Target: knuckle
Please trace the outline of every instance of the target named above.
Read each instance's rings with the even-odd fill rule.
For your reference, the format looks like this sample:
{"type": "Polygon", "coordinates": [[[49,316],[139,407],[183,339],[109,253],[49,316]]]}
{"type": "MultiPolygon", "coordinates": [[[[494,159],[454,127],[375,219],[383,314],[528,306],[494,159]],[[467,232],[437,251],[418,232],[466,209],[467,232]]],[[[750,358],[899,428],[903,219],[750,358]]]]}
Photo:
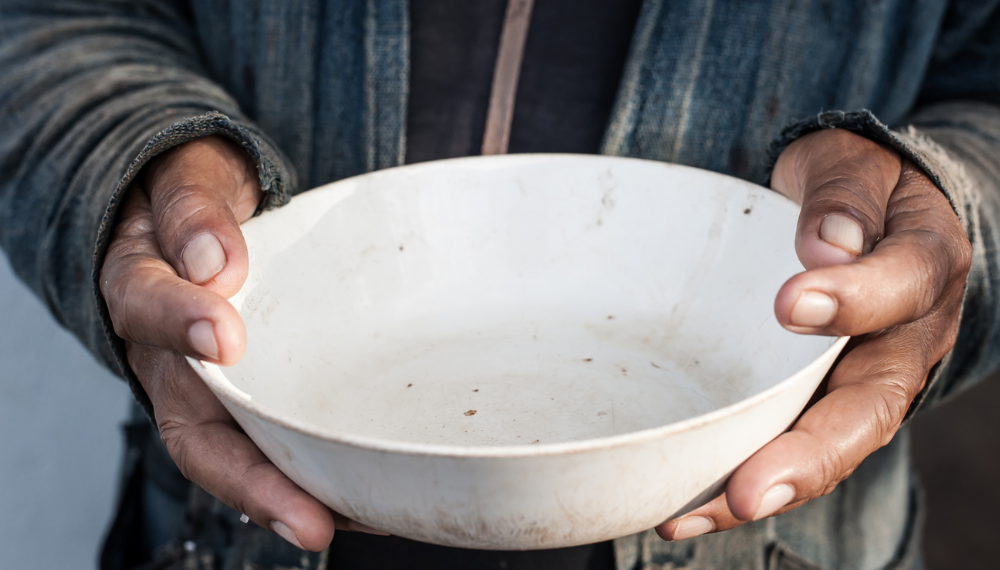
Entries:
{"type": "MultiPolygon", "coordinates": [[[[907,321],[915,321],[928,313],[941,301],[955,281],[956,268],[961,262],[956,263],[953,249],[949,246],[947,238],[936,232],[921,229],[908,231],[905,241],[886,244],[886,253],[892,252],[895,259],[895,270],[898,279],[902,279],[905,285],[893,291],[892,295],[897,299],[905,301],[907,321]]],[[[885,288],[880,283],[872,286],[871,293],[876,295],[885,288]]]]}
{"type": "Polygon", "coordinates": [[[845,471],[835,478],[829,481],[818,495],[810,498],[813,499],[830,494],[845,480],[855,471],[855,468],[850,468],[845,471]]]}
{"type": "Polygon", "coordinates": [[[127,341],[126,346],[126,359],[132,370],[141,382],[149,377],[149,365],[147,352],[139,345],[127,341]]]}
{"type": "Polygon", "coordinates": [[[931,367],[953,348],[957,342],[959,331],[962,296],[960,288],[954,288],[942,306],[939,306],[927,316],[906,326],[912,329],[912,338],[901,340],[907,344],[912,352],[915,346],[920,352],[916,358],[909,359],[913,383],[918,386],[914,393],[918,391],[931,367]]]}
{"type": "Polygon", "coordinates": [[[925,365],[928,371],[932,365],[938,361],[956,345],[958,337],[960,323],[959,318],[961,307],[961,295],[954,295],[952,306],[939,312],[936,318],[923,324],[922,337],[926,346],[925,355],[925,365]]]}
{"type": "Polygon", "coordinates": [[[933,184],[927,181],[928,190],[923,191],[915,190],[911,187],[909,192],[894,198],[887,215],[890,233],[900,231],[910,235],[925,257],[929,257],[933,260],[932,266],[943,279],[964,279],[971,266],[973,255],[973,248],[960,222],[951,207],[933,184]]]}
{"type": "Polygon", "coordinates": [[[971,243],[963,231],[957,239],[955,258],[954,261],[955,274],[964,282],[971,268],[973,255],[973,251],[971,243]]]}
{"type": "Polygon", "coordinates": [[[946,285],[946,278],[941,269],[942,259],[925,250],[901,260],[901,266],[906,285],[896,293],[897,297],[901,302],[901,306],[907,307],[907,321],[913,321],[926,314],[936,303],[946,285]]]}
{"type": "Polygon", "coordinates": [[[128,314],[126,307],[125,297],[128,287],[121,282],[121,278],[108,282],[106,287],[102,287],[102,292],[109,311],[109,316],[112,322],[114,333],[124,339],[133,340],[129,333],[130,329],[128,314]]]}
{"type": "Polygon", "coordinates": [[[870,246],[884,237],[884,208],[878,190],[870,187],[866,181],[849,175],[839,175],[827,179],[821,185],[817,186],[809,205],[811,215],[820,216],[836,212],[855,219],[861,226],[866,245],[870,246]]]}
{"type": "Polygon", "coordinates": [[[189,234],[196,232],[204,213],[212,207],[211,200],[206,197],[212,192],[200,186],[190,185],[178,187],[172,191],[164,194],[156,203],[156,216],[158,235],[164,243],[172,245],[168,248],[172,254],[180,255],[180,249],[186,245],[184,238],[189,234]]]}
{"type": "Polygon", "coordinates": [[[873,428],[873,443],[878,447],[882,447],[890,442],[899,428],[911,401],[913,396],[909,394],[910,390],[901,386],[892,383],[889,394],[881,392],[879,397],[875,401],[873,428]]]}
{"type": "Polygon", "coordinates": [[[819,473],[822,486],[834,481],[839,481],[841,476],[846,470],[844,457],[838,448],[834,446],[826,446],[825,451],[822,455],[819,462],[819,473]]]}
{"type": "MultiPolygon", "coordinates": [[[[824,496],[828,495],[834,491],[841,481],[840,480],[832,481],[822,489],[818,496],[824,496]]],[[[818,498],[817,496],[813,498],[818,498]]]]}
{"type": "Polygon", "coordinates": [[[154,284],[157,274],[166,266],[162,261],[155,258],[132,240],[119,240],[109,252],[101,270],[99,289],[107,307],[115,334],[128,340],[139,340],[132,336],[136,331],[134,325],[137,318],[149,304],[150,299],[156,297],[149,294],[150,287],[154,284]]]}
{"type": "Polygon", "coordinates": [[[921,380],[927,369],[926,359],[919,357],[926,351],[926,347],[914,347],[923,344],[920,340],[914,339],[912,334],[897,334],[888,339],[889,344],[885,347],[886,353],[868,366],[863,375],[872,380],[865,385],[865,389],[873,391],[880,399],[884,399],[889,405],[888,409],[908,406],[910,400],[918,391],[921,380]]]}
{"type": "Polygon", "coordinates": [[[205,198],[211,191],[199,185],[184,185],[165,195],[158,203],[158,209],[161,216],[177,219],[183,219],[199,212],[205,207],[205,198]]]}
{"type": "Polygon", "coordinates": [[[151,217],[146,215],[131,215],[122,219],[118,224],[116,228],[116,237],[123,238],[130,238],[147,236],[155,234],[155,226],[151,217]]]}
{"type": "Polygon", "coordinates": [[[138,342],[146,342],[158,335],[152,333],[154,328],[162,329],[162,318],[165,305],[172,298],[173,290],[171,280],[177,274],[163,260],[142,252],[119,252],[114,268],[102,272],[101,292],[107,306],[114,332],[121,338],[138,342]],[[155,327],[149,328],[148,323],[155,323],[155,327]]]}
{"type": "Polygon", "coordinates": [[[112,328],[117,336],[123,339],[136,340],[132,332],[132,328],[128,314],[126,311],[116,311],[117,317],[112,316],[112,328]]]}
{"type": "Polygon", "coordinates": [[[185,441],[186,424],[173,419],[166,419],[161,421],[158,419],[157,424],[161,440],[175,464],[186,479],[193,481],[190,458],[185,441]]]}
{"type": "Polygon", "coordinates": [[[101,268],[99,288],[102,296],[107,304],[112,320],[116,317],[116,313],[119,308],[118,304],[122,282],[129,268],[128,258],[124,247],[116,240],[109,249],[101,268]]]}
{"type": "MultiPolygon", "coordinates": [[[[919,354],[915,357],[895,358],[884,356],[877,359],[864,370],[860,377],[869,379],[857,387],[862,391],[858,395],[870,403],[871,409],[869,425],[866,430],[869,434],[873,450],[886,445],[895,435],[902,423],[911,403],[922,387],[929,366],[926,359],[919,354]]],[[[886,350],[904,355],[912,353],[913,338],[906,334],[906,339],[898,336],[886,350]]]]}
{"type": "Polygon", "coordinates": [[[256,466],[251,465],[236,476],[225,497],[220,497],[221,500],[230,506],[244,513],[248,513],[255,512],[259,510],[256,506],[255,495],[255,491],[257,487],[256,466]]]}
{"type": "Polygon", "coordinates": [[[118,336],[132,340],[142,340],[138,337],[135,326],[140,319],[137,314],[138,308],[145,305],[141,302],[145,296],[140,293],[142,276],[132,267],[128,277],[123,276],[116,280],[112,288],[112,294],[107,300],[114,330],[118,336]]]}
{"type": "Polygon", "coordinates": [[[929,232],[927,239],[931,244],[930,251],[937,263],[937,270],[945,280],[964,282],[971,268],[973,253],[971,243],[963,231],[957,231],[953,233],[929,232]]]}
{"type": "MultiPolygon", "coordinates": [[[[227,479],[222,481],[200,480],[198,465],[200,460],[204,465],[205,451],[205,430],[212,426],[205,424],[192,424],[176,417],[169,417],[161,421],[158,416],[157,423],[161,438],[170,456],[184,477],[202,487],[225,504],[256,519],[261,517],[253,515],[259,511],[255,501],[255,490],[257,479],[254,466],[231,473],[227,479]]],[[[201,476],[211,477],[202,471],[201,476]]]]}
{"type": "Polygon", "coordinates": [[[935,361],[940,359],[946,353],[953,349],[957,342],[959,331],[959,327],[960,323],[958,317],[957,310],[955,316],[955,317],[945,332],[943,339],[941,354],[936,355],[935,361]]]}

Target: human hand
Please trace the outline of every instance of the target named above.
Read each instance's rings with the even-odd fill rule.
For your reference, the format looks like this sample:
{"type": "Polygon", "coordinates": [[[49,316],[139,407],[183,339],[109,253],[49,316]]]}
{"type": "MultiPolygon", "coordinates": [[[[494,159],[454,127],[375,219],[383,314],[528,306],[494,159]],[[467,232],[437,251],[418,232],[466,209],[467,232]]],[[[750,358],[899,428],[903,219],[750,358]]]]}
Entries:
{"type": "Polygon", "coordinates": [[[772,175],[772,188],[802,205],[795,240],[796,252],[806,271],[789,279],[776,294],[775,313],[780,325],[798,334],[853,335],[853,347],[839,362],[808,408],[789,430],[759,450],[731,475],[723,495],[683,516],[662,524],[655,529],[664,540],[676,540],[731,529],[744,523],[783,513],[830,492],[854,471],[866,456],[888,443],[899,428],[910,405],[923,386],[931,367],[951,349],[956,339],[964,287],[971,260],[971,246],[949,202],[924,173],[889,148],[843,129],[817,131],[794,142],[780,155],[772,175]]]}
{"type": "Polygon", "coordinates": [[[237,363],[245,351],[245,330],[241,317],[227,299],[238,291],[248,274],[248,253],[239,224],[252,216],[262,197],[255,167],[244,152],[234,144],[217,136],[193,140],[155,158],[127,192],[101,274],[101,291],[107,303],[116,333],[126,341],[127,359],[151,400],[160,436],[183,474],[208,492],[300,548],[319,551],[331,543],[335,527],[350,530],[372,530],[332,512],[281,473],[242,431],[234,419],[185,361],[184,354],[226,366],[237,363]]]}

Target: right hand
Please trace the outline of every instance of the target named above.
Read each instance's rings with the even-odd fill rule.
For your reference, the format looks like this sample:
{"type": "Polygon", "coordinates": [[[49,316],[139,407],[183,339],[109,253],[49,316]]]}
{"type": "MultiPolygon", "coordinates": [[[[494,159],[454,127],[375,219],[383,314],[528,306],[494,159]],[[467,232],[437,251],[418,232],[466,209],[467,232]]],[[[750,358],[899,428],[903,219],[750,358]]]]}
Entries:
{"type": "Polygon", "coordinates": [[[185,355],[226,366],[239,362],[245,350],[245,329],[239,314],[226,299],[237,292],[248,275],[248,252],[239,224],[252,216],[262,197],[256,169],[246,153],[229,140],[207,136],[179,146],[151,160],[126,194],[101,273],[101,288],[116,333],[125,340],[128,361],[151,400],[160,437],[183,475],[217,498],[301,548],[318,551],[330,545],[335,529],[373,531],[331,511],[280,472],[242,431],[237,423],[184,359],[185,355]]]}

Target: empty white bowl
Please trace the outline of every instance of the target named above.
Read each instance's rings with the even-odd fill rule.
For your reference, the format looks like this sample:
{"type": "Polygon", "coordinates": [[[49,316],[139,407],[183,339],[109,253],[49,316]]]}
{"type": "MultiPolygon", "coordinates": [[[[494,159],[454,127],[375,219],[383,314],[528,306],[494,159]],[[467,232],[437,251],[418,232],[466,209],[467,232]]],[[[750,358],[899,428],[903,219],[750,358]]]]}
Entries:
{"type": "Polygon", "coordinates": [[[250,277],[232,301],[246,323],[248,349],[241,363],[228,369],[192,361],[192,365],[268,457],[296,483],[341,514],[393,534],[443,545],[489,549],[553,548],[606,540],[645,530],[711,497],[734,468],[793,423],[847,339],[794,335],[777,325],[772,302],[782,282],[802,269],[792,247],[798,207],[778,194],[734,178],[665,163],[595,156],[517,155],[442,161],[375,172],[313,190],[243,225],[250,255],[250,277]]]}

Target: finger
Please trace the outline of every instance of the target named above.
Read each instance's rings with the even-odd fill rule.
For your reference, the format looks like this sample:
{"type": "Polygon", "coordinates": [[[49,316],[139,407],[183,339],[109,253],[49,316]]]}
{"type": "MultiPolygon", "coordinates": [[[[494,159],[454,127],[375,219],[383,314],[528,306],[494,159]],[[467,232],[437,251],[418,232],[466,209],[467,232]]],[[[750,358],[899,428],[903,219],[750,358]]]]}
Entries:
{"type": "MultiPolygon", "coordinates": [[[[735,517],[730,510],[727,500],[727,496],[723,494],[707,504],[689,513],[661,524],[654,529],[661,538],[667,541],[674,541],[683,540],[709,533],[726,531],[748,523],[735,517]]],[[[792,510],[808,501],[800,500],[788,504],[774,512],[772,516],[792,510]]]]}
{"type": "Polygon", "coordinates": [[[144,170],[144,182],[150,198],[156,233],[164,257],[182,278],[194,283],[204,285],[226,297],[232,296],[243,285],[248,269],[247,249],[239,224],[251,217],[262,197],[255,168],[244,151],[229,141],[218,137],[208,137],[190,142],[162,155],[144,170]]]}
{"type": "Polygon", "coordinates": [[[772,177],[772,187],[802,205],[796,232],[795,247],[800,260],[807,269],[851,262],[871,250],[882,235],[886,206],[900,176],[901,160],[897,153],[871,140],[842,129],[831,129],[812,133],[796,141],[778,158],[772,177]]]}
{"type": "MultiPolygon", "coordinates": [[[[730,511],[726,495],[724,491],[720,496],[692,511],[658,525],[655,530],[661,538],[668,541],[681,540],[707,533],[725,531],[739,526],[747,522],[736,518],[730,511]]],[[[829,382],[829,372],[805,406],[806,411],[827,394],[829,382]]],[[[864,337],[855,337],[850,340],[833,365],[834,370],[848,353],[862,342],[864,337]]],[[[806,501],[802,501],[788,505],[776,514],[796,507],[806,501]]]]}
{"type": "Polygon", "coordinates": [[[775,300],[775,314],[781,324],[793,332],[819,334],[858,335],[916,320],[928,312],[949,288],[963,287],[971,260],[971,248],[959,221],[943,194],[911,164],[906,163],[899,183],[886,206],[885,237],[872,252],[849,264],[818,268],[796,275],[782,286],[775,300]]]}
{"type": "Polygon", "coordinates": [[[163,260],[155,236],[149,199],[142,191],[129,191],[120,210],[120,219],[101,272],[101,291],[107,304],[116,334],[126,340],[170,349],[180,353],[225,365],[232,365],[239,361],[245,350],[245,328],[237,311],[226,299],[217,293],[190,283],[178,277],[171,266],[163,260]]]}
{"type": "Polygon", "coordinates": [[[654,529],[661,538],[668,541],[683,540],[713,532],[728,530],[743,523],[729,513],[724,493],[706,504],[691,512],[659,525],[654,529]]]}
{"type": "Polygon", "coordinates": [[[957,314],[952,306],[929,315],[927,320],[894,328],[868,338],[844,358],[831,375],[828,394],[803,414],[790,431],[778,437],[755,454],[734,472],[727,486],[727,504],[731,513],[739,520],[757,520],[788,510],[797,504],[829,493],[859,465],[864,458],[890,441],[898,429],[913,399],[922,387],[931,366],[953,345],[955,329],[948,324],[957,314]]]}
{"type": "Polygon", "coordinates": [[[154,407],[157,425],[168,452],[186,477],[229,506],[245,514],[256,523],[272,530],[300,548],[316,551],[324,549],[332,539],[336,522],[330,510],[283,475],[239,429],[232,417],[207,387],[194,373],[181,355],[154,347],[132,344],[128,348],[129,362],[149,395],[154,407]]]}
{"type": "Polygon", "coordinates": [[[698,509],[658,526],[655,531],[666,540],[679,540],[710,532],[729,530],[747,522],[786,512],[831,491],[872,452],[889,442],[899,427],[912,400],[922,387],[929,368],[953,346],[957,333],[957,318],[961,300],[960,292],[937,307],[921,321],[868,336],[843,357],[830,375],[825,396],[806,410],[790,431],[780,436],[760,450],[735,471],[727,485],[726,493],[698,509]]]}

